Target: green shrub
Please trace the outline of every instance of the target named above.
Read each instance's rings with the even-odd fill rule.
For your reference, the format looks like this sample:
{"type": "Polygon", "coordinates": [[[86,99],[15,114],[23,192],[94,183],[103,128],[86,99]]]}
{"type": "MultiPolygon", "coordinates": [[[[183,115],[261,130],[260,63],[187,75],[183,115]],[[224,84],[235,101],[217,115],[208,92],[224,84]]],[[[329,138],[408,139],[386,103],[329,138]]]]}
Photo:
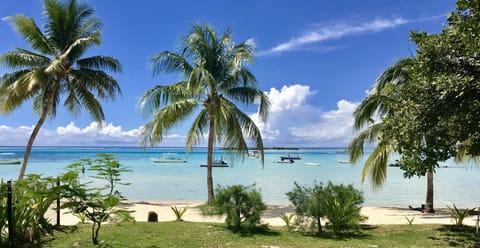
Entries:
{"type": "Polygon", "coordinates": [[[463,225],[463,221],[465,218],[469,216],[469,212],[474,209],[461,209],[457,208],[455,204],[453,204],[453,208],[452,208],[449,206],[447,206],[449,209],[451,213],[451,218],[455,221],[455,225],[460,226],[461,226],[463,225]]]}
{"type": "Polygon", "coordinates": [[[247,230],[252,228],[259,224],[262,213],[266,210],[266,206],[262,201],[261,194],[251,186],[246,187],[241,185],[234,185],[226,187],[216,186],[215,193],[216,196],[212,203],[208,206],[207,214],[221,215],[226,214],[226,218],[225,222],[230,229],[237,231],[244,229],[247,230]]]}
{"type": "Polygon", "coordinates": [[[365,218],[360,215],[361,204],[363,203],[363,197],[361,192],[357,190],[351,185],[346,186],[342,185],[335,185],[329,181],[326,187],[321,183],[315,182],[313,187],[301,186],[296,183],[294,189],[286,194],[294,206],[297,217],[296,225],[303,230],[307,229],[312,230],[316,229],[318,233],[322,233],[322,218],[327,218],[329,222],[329,226],[335,233],[357,227],[359,222],[365,218]]]}
{"type": "Polygon", "coordinates": [[[62,208],[67,208],[74,214],[86,215],[84,217],[92,222],[92,231],[91,236],[93,244],[99,244],[98,236],[102,223],[109,221],[132,221],[134,220],[129,211],[119,208],[120,201],[124,199],[122,195],[116,188],[118,184],[123,185],[127,185],[127,183],[121,183],[121,173],[130,171],[108,154],[97,154],[100,159],[95,160],[85,159],[69,166],[70,171],[63,175],[62,179],[65,183],[63,195],[68,201],[62,205],[62,208]],[[92,183],[91,181],[82,183],[79,178],[79,173],[84,171],[85,167],[89,170],[93,172],[92,178],[97,180],[97,184],[105,183],[105,186],[99,186],[87,187],[92,183]]]}
{"type": "MultiPolygon", "coordinates": [[[[12,240],[14,246],[22,247],[28,244],[34,245],[40,243],[42,237],[51,230],[52,226],[44,216],[52,204],[58,197],[60,188],[56,185],[57,179],[52,177],[42,177],[37,174],[29,174],[22,180],[12,183],[13,218],[14,232],[14,240],[12,240]]],[[[0,229],[1,233],[0,238],[0,247],[6,247],[8,243],[7,196],[7,184],[1,181],[0,186],[0,229]]]]}
{"type": "Polygon", "coordinates": [[[294,214],[289,214],[283,213],[281,214],[280,214],[279,218],[281,218],[284,222],[287,228],[287,230],[289,230],[290,231],[292,227],[292,223],[293,219],[295,216],[294,214]]]}
{"type": "Polygon", "coordinates": [[[344,186],[343,184],[337,185],[333,185],[330,181],[324,189],[322,202],[326,216],[329,221],[329,227],[336,233],[358,227],[360,222],[366,218],[360,215],[361,205],[364,201],[362,192],[354,188],[353,185],[344,186]]]}
{"type": "Polygon", "coordinates": [[[174,213],[176,217],[176,221],[183,221],[182,218],[182,217],[188,209],[187,207],[182,208],[178,208],[175,206],[171,206],[171,208],[174,213]]]}

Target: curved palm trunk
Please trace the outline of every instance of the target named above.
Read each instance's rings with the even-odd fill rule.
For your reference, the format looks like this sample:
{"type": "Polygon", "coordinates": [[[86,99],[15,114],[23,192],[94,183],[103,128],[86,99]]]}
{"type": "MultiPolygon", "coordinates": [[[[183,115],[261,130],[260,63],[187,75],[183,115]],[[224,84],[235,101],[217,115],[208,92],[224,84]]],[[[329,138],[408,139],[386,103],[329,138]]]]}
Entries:
{"type": "Polygon", "coordinates": [[[41,115],[31,134],[25,150],[24,156],[21,167],[19,173],[18,180],[22,180],[24,177],[28,160],[33,146],[34,141],[39,132],[39,131],[43,124],[45,120],[47,115],[47,110],[43,110],[41,115]]]}
{"type": "Polygon", "coordinates": [[[434,191],[433,174],[433,170],[431,167],[427,172],[427,185],[426,202],[425,211],[430,213],[434,213],[434,191]]]}
{"type": "Polygon", "coordinates": [[[214,200],[213,179],[212,171],[213,153],[213,149],[215,130],[215,121],[213,115],[210,115],[209,134],[208,141],[207,162],[207,181],[208,199],[208,203],[210,203],[214,200]]]}

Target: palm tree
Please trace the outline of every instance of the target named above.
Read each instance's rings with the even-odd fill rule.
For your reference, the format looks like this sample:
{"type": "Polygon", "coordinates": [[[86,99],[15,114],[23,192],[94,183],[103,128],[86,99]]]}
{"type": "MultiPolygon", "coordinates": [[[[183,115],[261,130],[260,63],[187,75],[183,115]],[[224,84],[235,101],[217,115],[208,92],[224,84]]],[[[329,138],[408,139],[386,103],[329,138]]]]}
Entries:
{"type": "MultiPolygon", "coordinates": [[[[413,79],[410,76],[411,67],[415,62],[415,58],[403,58],[383,72],[377,81],[375,82],[370,94],[363,100],[357,108],[354,113],[355,120],[354,125],[354,130],[361,132],[350,142],[349,147],[350,158],[353,163],[357,162],[363,155],[363,148],[365,143],[372,143],[376,141],[377,145],[367,159],[362,172],[362,182],[368,177],[374,189],[381,187],[386,180],[388,159],[397,149],[395,141],[390,139],[382,139],[382,134],[385,128],[382,121],[374,123],[373,117],[377,116],[381,117],[395,114],[391,105],[398,101],[395,96],[397,85],[412,83],[413,79]],[[365,125],[370,125],[365,129],[360,131],[365,125]]],[[[433,205],[434,184],[433,183],[433,168],[429,168],[426,173],[427,179],[426,206],[426,211],[430,212],[434,212],[433,205]]]]}
{"type": "Polygon", "coordinates": [[[362,183],[368,176],[374,188],[380,187],[384,182],[386,178],[386,171],[388,159],[395,150],[394,143],[390,140],[379,140],[385,127],[382,122],[375,122],[374,117],[382,117],[392,113],[391,104],[397,102],[394,96],[396,86],[401,84],[411,82],[408,72],[408,68],[413,62],[413,58],[405,58],[400,60],[395,64],[384,71],[374,84],[369,94],[360,104],[354,112],[354,130],[360,132],[350,143],[349,148],[350,160],[354,163],[358,161],[363,155],[363,148],[365,143],[370,143],[377,142],[377,146],[366,161],[362,173],[362,183]],[[366,129],[362,130],[366,125],[370,125],[366,129]]]}
{"type": "Polygon", "coordinates": [[[0,112],[8,114],[25,102],[31,100],[35,112],[39,115],[39,119],[34,128],[28,141],[18,179],[23,178],[34,141],[38,133],[47,117],[54,118],[62,96],[66,96],[63,105],[75,115],[79,114],[84,107],[95,121],[101,123],[104,119],[104,114],[99,100],[114,99],[116,94],[122,93],[116,80],[104,71],[121,72],[120,63],[112,57],[102,56],[94,56],[82,58],[89,47],[100,44],[101,21],[93,16],[93,9],[87,5],[78,3],[74,0],[63,2],[55,0],[44,0],[44,15],[46,21],[43,32],[33,19],[20,14],[8,18],[12,23],[14,28],[26,42],[30,44],[32,51],[19,48],[13,51],[0,55],[0,63],[14,71],[3,76],[0,80],[0,112]]]}
{"type": "Polygon", "coordinates": [[[140,100],[140,106],[152,119],[143,127],[143,145],[153,145],[162,141],[165,132],[181,121],[192,115],[196,116],[187,134],[186,147],[189,150],[203,140],[204,134],[208,131],[207,176],[208,199],[210,203],[214,198],[212,170],[213,148],[217,142],[223,142],[222,146],[236,151],[236,155],[242,157],[249,151],[245,137],[251,140],[256,148],[260,150],[262,162],[264,161],[263,140],[259,129],[248,115],[242,112],[234,103],[238,102],[248,105],[259,103],[259,116],[266,122],[269,106],[268,97],[256,87],[257,83],[255,77],[245,66],[253,62],[253,43],[248,40],[237,45],[232,42],[230,28],[221,36],[217,36],[216,31],[209,25],[202,26],[195,23],[188,35],[184,38],[181,53],[162,51],[152,57],[151,61],[154,75],[158,75],[162,71],[180,73],[185,79],[172,85],[164,86],[156,86],[146,92],[140,100]]]}

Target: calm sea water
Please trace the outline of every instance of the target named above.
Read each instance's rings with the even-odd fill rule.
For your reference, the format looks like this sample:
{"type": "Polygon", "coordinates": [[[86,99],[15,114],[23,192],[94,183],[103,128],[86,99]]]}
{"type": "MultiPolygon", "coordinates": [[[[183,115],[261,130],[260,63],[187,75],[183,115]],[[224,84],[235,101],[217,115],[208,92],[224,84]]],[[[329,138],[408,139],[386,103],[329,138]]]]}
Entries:
{"type": "MultiPolygon", "coordinates": [[[[409,205],[417,206],[424,202],[426,191],[426,177],[406,179],[399,168],[393,167],[388,168],[386,183],[381,189],[374,191],[368,182],[361,184],[362,161],[355,165],[338,162],[349,158],[347,154],[338,154],[336,148],[322,148],[317,149],[283,150],[267,150],[264,167],[257,158],[246,158],[242,161],[232,161],[225,157],[223,158],[233,166],[226,168],[213,168],[214,183],[222,185],[240,184],[245,185],[255,185],[260,190],[265,201],[271,204],[289,204],[285,193],[293,189],[294,182],[304,185],[312,185],[315,181],[320,182],[331,181],[335,183],[352,184],[364,193],[365,206],[388,206],[405,207],[409,205]],[[285,154],[299,155],[301,159],[292,164],[275,163],[285,154]],[[305,163],[318,163],[318,166],[306,165],[305,163]]],[[[32,153],[26,173],[37,173],[50,176],[55,176],[66,171],[66,166],[85,158],[94,158],[97,153],[114,154],[116,159],[133,171],[124,174],[123,179],[131,184],[120,189],[128,199],[149,201],[160,200],[186,200],[205,201],[207,197],[206,180],[206,169],[198,166],[206,162],[206,148],[199,148],[185,155],[184,148],[158,148],[145,150],[141,148],[107,147],[35,147],[32,153]],[[187,159],[188,163],[172,164],[153,163],[150,158],[162,156],[166,152],[175,153],[187,159]]],[[[435,194],[435,203],[438,208],[454,204],[460,207],[474,207],[480,205],[480,171],[478,167],[449,162],[442,164],[448,168],[439,168],[434,176],[435,194]]],[[[0,178],[4,180],[17,179],[19,165],[0,165],[0,178]]],[[[14,153],[23,155],[24,147],[0,147],[0,153],[14,153]]],[[[221,157],[221,151],[217,151],[215,157],[221,157]]]]}

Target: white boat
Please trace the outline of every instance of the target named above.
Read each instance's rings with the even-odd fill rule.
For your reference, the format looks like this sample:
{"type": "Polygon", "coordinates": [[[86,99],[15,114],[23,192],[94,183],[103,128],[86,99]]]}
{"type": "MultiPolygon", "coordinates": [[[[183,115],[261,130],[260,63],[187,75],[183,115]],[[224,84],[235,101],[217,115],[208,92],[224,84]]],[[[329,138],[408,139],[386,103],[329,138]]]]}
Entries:
{"type": "Polygon", "coordinates": [[[304,165],[311,166],[320,166],[320,163],[314,162],[307,162],[303,164],[306,164],[304,165]]]}
{"type": "Polygon", "coordinates": [[[162,157],[159,157],[151,158],[152,161],[156,163],[185,163],[188,161],[180,157],[175,153],[164,153],[162,157]]]}
{"type": "Polygon", "coordinates": [[[338,160],[339,163],[352,163],[352,161],[348,160],[338,160]]]}
{"type": "Polygon", "coordinates": [[[0,156],[0,164],[21,164],[23,160],[23,158],[17,158],[14,153],[1,153],[0,156]]]}
{"type": "Polygon", "coordinates": [[[295,162],[293,159],[282,159],[275,162],[278,163],[282,163],[291,164],[295,162]]]}
{"type": "Polygon", "coordinates": [[[248,157],[254,158],[258,158],[259,156],[259,155],[258,151],[253,151],[248,153],[248,157]]]}
{"type": "MultiPolygon", "coordinates": [[[[212,161],[212,167],[229,167],[228,162],[227,164],[224,160],[220,159],[221,160],[216,160],[212,161]]],[[[201,164],[200,167],[206,167],[209,165],[205,164],[201,164]]]]}

